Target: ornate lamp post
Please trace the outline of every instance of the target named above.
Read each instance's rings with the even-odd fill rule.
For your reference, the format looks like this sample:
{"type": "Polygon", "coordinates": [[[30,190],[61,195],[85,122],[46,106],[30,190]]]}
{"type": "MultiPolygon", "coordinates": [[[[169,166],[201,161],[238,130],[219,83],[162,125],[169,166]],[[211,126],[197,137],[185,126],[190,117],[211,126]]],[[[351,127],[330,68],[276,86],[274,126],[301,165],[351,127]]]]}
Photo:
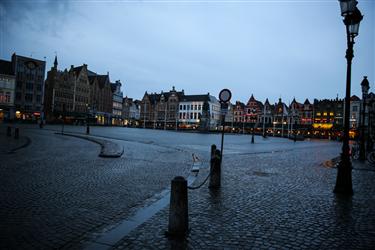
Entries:
{"type": "Polygon", "coordinates": [[[352,169],[349,152],[349,119],[350,103],[351,81],[351,68],[352,58],[354,57],[353,52],[354,38],[358,35],[359,25],[363,17],[360,12],[356,6],[358,2],[355,0],[339,0],[341,9],[341,14],[344,18],[344,23],[346,27],[347,41],[347,48],[346,52],[347,66],[346,85],[345,108],[344,125],[343,144],[342,148],[341,159],[339,163],[338,168],[336,183],[334,190],[335,194],[336,193],[348,195],[353,195],[352,182],[352,175],[351,173],[352,169]]]}
{"type": "Polygon", "coordinates": [[[360,157],[359,159],[363,161],[366,160],[366,154],[365,143],[366,139],[365,132],[365,127],[366,103],[366,99],[368,94],[369,88],[369,83],[367,79],[367,76],[364,76],[364,78],[362,82],[361,81],[362,97],[362,105],[361,124],[361,132],[360,151],[360,157]]]}

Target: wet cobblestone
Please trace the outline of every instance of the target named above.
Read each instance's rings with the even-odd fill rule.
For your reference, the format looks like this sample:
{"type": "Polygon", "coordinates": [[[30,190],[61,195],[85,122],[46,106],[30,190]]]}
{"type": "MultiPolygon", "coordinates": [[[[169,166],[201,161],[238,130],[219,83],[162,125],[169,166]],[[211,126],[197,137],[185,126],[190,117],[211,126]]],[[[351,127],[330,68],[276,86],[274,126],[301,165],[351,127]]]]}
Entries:
{"type": "Polygon", "coordinates": [[[352,198],[346,198],[335,196],[332,192],[336,177],[336,170],[323,167],[321,163],[325,160],[337,156],[339,148],[329,146],[309,150],[298,150],[286,153],[263,154],[238,157],[231,155],[224,158],[222,188],[217,191],[211,191],[205,186],[198,190],[189,191],[189,215],[191,231],[185,240],[175,240],[166,238],[163,233],[168,227],[168,209],[163,210],[150,220],[122,240],[114,249],[137,249],[145,247],[167,249],[372,249],[375,245],[375,172],[353,171],[353,186],[355,194],[352,198]]]}

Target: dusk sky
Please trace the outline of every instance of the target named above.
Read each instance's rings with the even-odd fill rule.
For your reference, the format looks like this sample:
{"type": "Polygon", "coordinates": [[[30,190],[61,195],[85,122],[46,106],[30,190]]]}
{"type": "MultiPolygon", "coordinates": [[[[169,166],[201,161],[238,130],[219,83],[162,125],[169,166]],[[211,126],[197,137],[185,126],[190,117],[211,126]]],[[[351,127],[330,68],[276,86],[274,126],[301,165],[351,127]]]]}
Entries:
{"type": "MultiPolygon", "coordinates": [[[[168,91],[174,86],[179,90],[184,89],[186,94],[203,94],[209,92],[216,97],[222,88],[229,88],[233,93],[232,102],[239,100],[246,103],[252,93],[262,103],[267,97],[273,104],[280,96],[288,104],[295,96],[300,103],[306,99],[343,97],[345,92],[346,68],[345,52],[346,48],[346,36],[338,1],[330,0],[216,1],[91,1],[1,0],[0,5],[0,59],[10,60],[12,53],[41,59],[45,57],[49,71],[56,52],[60,69],[87,64],[90,70],[104,75],[109,70],[111,81],[122,80],[124,96],[141,99],[145,91],[152,92],[168,91]]],[[[359,0],[358,7],[364,16],[354,48],[352,79],[352,93],[361,96],[360,85],[364,75],[368,76],[372,92],[375,87],[375,0],[359,0]]]]}

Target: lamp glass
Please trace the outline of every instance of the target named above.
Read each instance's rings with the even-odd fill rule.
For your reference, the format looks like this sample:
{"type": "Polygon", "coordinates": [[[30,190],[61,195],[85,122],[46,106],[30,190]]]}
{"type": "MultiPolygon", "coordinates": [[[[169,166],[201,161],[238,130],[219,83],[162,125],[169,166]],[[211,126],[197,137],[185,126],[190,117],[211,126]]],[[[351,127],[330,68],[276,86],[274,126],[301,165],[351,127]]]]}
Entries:
{"type": "Polygon", "coordinates": [[[358,35],[359,27],[360,23],[353,23],[349,25],[349,32],[352,37],[356,37],[358,35]]]}
{"type": "Polygon", "coordinates": [[[341,12],[341,15],[344,16],[349,15],[353,13],[358,2],[355,0],[339,0],[341,12]]]}

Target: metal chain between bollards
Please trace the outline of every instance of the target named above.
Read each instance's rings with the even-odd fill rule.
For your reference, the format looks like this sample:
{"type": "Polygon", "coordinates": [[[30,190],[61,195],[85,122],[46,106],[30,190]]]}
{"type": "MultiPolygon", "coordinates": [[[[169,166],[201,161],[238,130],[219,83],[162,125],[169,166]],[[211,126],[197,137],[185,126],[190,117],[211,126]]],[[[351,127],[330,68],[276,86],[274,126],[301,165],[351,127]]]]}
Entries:
{"type": "Polygon", "coordinates": [[[204,185],[207,181],[211,175],[212,173],[212,171],[210,171],[210,172],[203,182],[199,185],[197,186],[191,187],[193,186],[188,186],[187,188],[191,190],[194,190],[198,189],[204,185]]]}

